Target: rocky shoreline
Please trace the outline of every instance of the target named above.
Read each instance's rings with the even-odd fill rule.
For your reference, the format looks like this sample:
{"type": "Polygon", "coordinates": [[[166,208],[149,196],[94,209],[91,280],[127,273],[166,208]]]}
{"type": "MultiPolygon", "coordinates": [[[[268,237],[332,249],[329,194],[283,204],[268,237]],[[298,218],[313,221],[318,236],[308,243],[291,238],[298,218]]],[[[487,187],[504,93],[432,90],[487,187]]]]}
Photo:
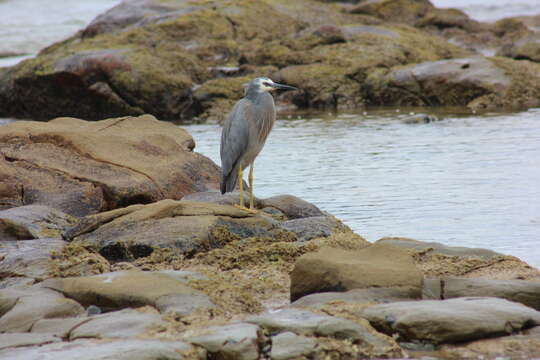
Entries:
{"type": "Polygon", "coordinates": [[[296,86],[301,90],[279,96],[278,105],[292,109],[313,108],[348,109],[375,105],[416,106],[464,106],[476,111],[498,109],[521,109],[540,105],[540,38],[538,17],[507,18],[493,23],[484,23],[473,20],[457,9],[438,9],[427,0],[324,1],[312,0],[270,0],[186,1],[137,0],[122,3],[93,20],[86,28],[66,40],[47,47],[36,57],[12,67],[0,69],[0,116],[47,120],[61,115],[95,120],[126,115],[151,114],[161,119],[183,121],[200,120],[221,121],[229,108],[242,94],[242,84],[255,76],[270,76],[276,81],[296,86]]]}
{"type": "Polygon", "coordinates": [[[205,157],[192,151],[195,145],[190,135],[180,128],[147,115],[94,121],[62,118],[46,122],[19,121],[0,127],[0,174],[2,178],[0,196],[0,359],[30,359],[53,355],[55,359],[347,359],[370,358],[498,358],[527,359],[540,356],[540,271],[515,258],[488,250],[448,246],[402,238],[383,238],[372,244],[314,205],[288,194],[256,200],[257,214],[234,207],[238,194],[218,194],[218,167],[205,157]]]}

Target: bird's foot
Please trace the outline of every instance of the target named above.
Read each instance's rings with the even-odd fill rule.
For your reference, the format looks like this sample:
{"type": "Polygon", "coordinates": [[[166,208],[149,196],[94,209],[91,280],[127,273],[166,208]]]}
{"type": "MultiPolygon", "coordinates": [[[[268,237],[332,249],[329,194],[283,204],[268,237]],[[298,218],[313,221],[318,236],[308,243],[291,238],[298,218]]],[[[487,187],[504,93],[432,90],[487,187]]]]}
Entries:
{"type": "Polygon", "coordinates": [[[248,208],[244,206],[237,204],[236,204],[233,206],[241,210],[249,212],[255,214],[259,213],[259,210],[258,210],[254,208],[248,208]]]}

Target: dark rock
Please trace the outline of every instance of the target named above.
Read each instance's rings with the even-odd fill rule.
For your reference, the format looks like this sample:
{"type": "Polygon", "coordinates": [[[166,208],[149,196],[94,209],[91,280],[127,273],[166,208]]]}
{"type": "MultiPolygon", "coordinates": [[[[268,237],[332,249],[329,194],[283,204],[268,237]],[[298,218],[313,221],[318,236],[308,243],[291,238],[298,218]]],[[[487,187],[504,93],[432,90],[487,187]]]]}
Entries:
{"type": "Polygon", "coordinates": [[[497,298],[457,298],[448,300],[429,300],[410,302],[399,302],[387,304],[374,305],[364,310],[362,314],[376,329],[390,335],[396,333],[405,341],[414,340],[425,341],[435,343],[449,343],[466,341],[499,335],[509,334],[532,326],[540,324],[540,312],[520,304],[497,298]]]}
{"type": "Polygon", "coordinates": [[[299,241],[306,241],[322,237],[328,237],[335,233],[350,230],[344,224],[334,217],[330,215],[325,216],[319,216],[297,219],[289,220],[281,223],[281,227],[288,231],[294,233],[299,241]]]}
{"type": "Polygon", "coordinates": [[[303,296],[319,292],[338,291],[347,291],[352,289],[378,287],[412,286],[421,289],[422,275],[415,265],[412,257],[407,251],[391,245],[375,244],[360,250],[353,251],[324,247],[315,252],[305,254],[298,259],[291,274],[291,302],[303,296]]]}
{"type": "Polygon", "coordinates": [[[503,45],[501,49],[497,53],[498,56],[504,56],[509,57],[520,60],[529,60],[531,61],[540,62],[540,33],[534,33],[533,35],[527,36],[517,41],[512,41],[507,44],[503,45]]]}
{"type": "Polygon", "coordinates": [[[285,214],[289,219],[295,219],[302,218],[323,216],[324,214],[319,208],[312,204],[295,196],[291,195],[280,195],[265,199],[262,200],[261,207],[273,207],[279,210],[285,214]]]}
{"type": "Polygon", "coordinates": [[[357,6],[353,7],[350,11],[354,13],[371,15],[388,21],[401,22],[412,24],[416,23],[420,19],[425,16],[428,12],[434,8],[429,0],[368,0],[359,3],[357,6]]]}
{"type": "MultiPolygon", "coordinates": [[[[239,192],[236,191],[224,194],[217,192],[200,192],[188,194],[182,198],[182,200],[198,202],[212,203],[216,204],[225,205],[235,205],[239,204],[239,192]]],[[[254,206],[258,209],[264,206],[260,199],[254,196],[254,206]]],[[[246,190],[244,193],[244,201],[247,205],[249,201],[249,194],[246,190]]]]}
{"type": "Polygon", "coordinates": [[[436,115],[422,114],[416,114],[408,117],[402,120],[404,123],[409,124],[418,124],[429,123],[434,122],[439,120],[436,115]]]}

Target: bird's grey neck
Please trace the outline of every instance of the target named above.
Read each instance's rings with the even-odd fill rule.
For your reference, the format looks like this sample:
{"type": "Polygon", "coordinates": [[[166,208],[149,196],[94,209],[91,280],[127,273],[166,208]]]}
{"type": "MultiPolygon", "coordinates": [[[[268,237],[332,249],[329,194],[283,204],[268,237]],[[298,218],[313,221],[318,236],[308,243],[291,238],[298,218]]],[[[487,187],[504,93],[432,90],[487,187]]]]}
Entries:
{"type": "Polygon", "coordinates": [[[273,99],[272,95],[265,91],[260,92],[255,88],[250,88],[252,87],[248,88],[248,89],[245,97],[250,100],[256,103],[263,101],[266,101],[270,99],[273,100],[273,99]]]}

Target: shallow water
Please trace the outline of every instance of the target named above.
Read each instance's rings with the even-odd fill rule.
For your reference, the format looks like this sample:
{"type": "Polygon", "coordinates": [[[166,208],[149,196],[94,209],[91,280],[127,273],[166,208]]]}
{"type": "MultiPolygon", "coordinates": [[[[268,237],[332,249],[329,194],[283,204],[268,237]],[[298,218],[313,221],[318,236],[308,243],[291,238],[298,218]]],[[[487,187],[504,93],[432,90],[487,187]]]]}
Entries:
{"type": "MultiPolygon", "coordinates": [[[[439,114],[443,121],[426,124],[405,124],[401,120],[408,115],[394,110],[376,110],[365,113],[318,116],[310,118],[279,120],[255,164],[255,195],[263,198],[281,194],[292,194],[307,200],[340,218],[355,231],[371,241],[387,236],[403,236],[425,241],[436,241],[455,246],[483,247],[518,256],[533,265],[540,266],[540,135],[540,108],[512,114],[461,115],[450,112],[439,114]]],[[[219,126],[205,124],[184,126],[195,138],[197,145],[195,150],[209,157],[219,164],[219,141],[221,130],[219,126]]]]}

